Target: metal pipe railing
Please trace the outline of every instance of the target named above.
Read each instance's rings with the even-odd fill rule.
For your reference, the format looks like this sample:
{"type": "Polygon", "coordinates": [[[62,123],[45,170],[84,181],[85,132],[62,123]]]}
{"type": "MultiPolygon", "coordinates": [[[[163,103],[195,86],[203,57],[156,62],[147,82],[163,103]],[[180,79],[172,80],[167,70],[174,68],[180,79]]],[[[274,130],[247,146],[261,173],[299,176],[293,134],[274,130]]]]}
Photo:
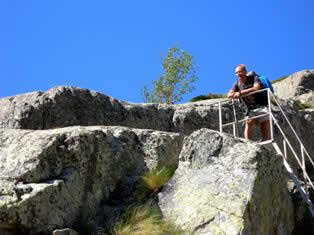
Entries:
{"type": "Polygon", "coordinates": [[[270,126],[269,124],[270,128],[270,139],[274,139],[273,128],[273,121],[271,117],[271,106],[270,93],[271,93],[269,89],[267,89],[267,93],[268,105],[269,118],[270,126]]]}
{"type": "Polygon", "coordinates": [[[239,134],[238,131],[238,124],[236,112],[235,108],[234,99],[232,99],[233,114],[234,116],[235,122],[233,126],[233,133],[236,138],[239,134]]]}
{"type": "Polygon", "coordinates": [[[222,102],[219,102],[219,121],[220,133],[224,127],[232,125],[233,127],[233,133],[236,137],[236,130],[237,124],[245,121],[262,117],[269,115],[270,140],[262,142],[261,144],[272,143],[275,148],[277,152],[279,151],[283,157],[284,164],[287,170],[297,185],[300,192],[303,196],[304,200],[308,203],[311,212],[314,217],[314,211],[313,206],[308,196],[308,184],[314,191],[314,186],[312,181],[306,171],[306,166],[305,161],[306,157],[311,163],[314,167],[313,161],[304,146],[289,120],[282,109],[276,98],[269,89],[263,89],[241,96],[244,97],[261,92],[267,92],[268,108],[268,112],[264,114],[259,115],[252,117],[246,118],[242,120],[237,120],[234,104],[234,100],[232,99],[233,110],[234,116],[235,121],[224,124],[222,122],[222,111],[221,113],[222,102]],[[301,152],[301,161],[297,154],[288,139],[286,135],[275,118],[272,112],[271,105],[271,98],[273,98],[285,120],[288,124],[293,133],[297,140],[300,146],[301,152]],[[304,190],[298,181],[297,177],[293,175],[292,171],[287,161],[288,159],[287,144],[297,163],[302,170],[304,181],[304,190]],[[273,123],[275,123],[279,130],[279,131],[283,138],[283,149],[284,153],[283,155],[279,147],[273,140],[274,138],[273,123]]]}
{"type": "MultiPolygon", "coordinates": [[[[241,123],[247,121],[247,120],[251,120],[266,116],[270,115],[269,114],[268,111],[267,113],[258,115],[256,116],[247,118],[237,121],[237,123],[241,123]]],[[[222,125],[223,127],[232,125],[236,123],[236,121],[234,122],[230,122],[222,125]]]]}
{"type": "Polygon", "coordinates": [[[222,115],[221,106],[221,102],[219,102],[219,125],[220,133],[222,133],[222,115]]]}
{"type": "Polygon", "coordinates": [[[303,146],[304,150],[304,154],[305,152],[309,160],[313,166],[314,168],[314,163],[307,151],[304,147],[303,143],[302,142],[297,134],[289,120],[282,109],[280,105],[275,97],[272,93],[270,93],[280,110],[288,124],[290,128],[294,134],[294,135],[298,141],[301,146],[303,146]]]}
{"type": "MultiPolygon", "coordinates": [[[[287,161],[284,156],[283,160],[283,163],[286,169],[288,174],[290,177],[294,182],[300,194],[304,201],[308,204],[310,212],[311,212],[312,216],[314,216],[314,209],[313,205],[311,201],[307,195],[308,195],[303,188],[300,183],[298,179],[295,175],[293,171],[289,165],[287,161]]],[[[277,143],[273,142],[273,146],[278,154],[282,156],[283,156],[283,155],[277,143]]]]}
{"type": "MultiPolygon", "coordinates": [[[[252,95],[258,93],[264,92],[266,91],[267,92],[268,100],[268,113],[270,117],[269,119],[270,121],[270,135],[271,133],[270,139],[272,140],[274,139],[273,128],[273,122],[275,119],[271,114],[271,103],[270,101],[272,97],[273,99],[283,115],[289,126],[297,140],[302,147],[304,152],[307,157],[307,158],[309,161],[313,166],[314,168],[314,163],[310,156],[308,152],[305,148],[303,144],[293,127],[289,120],[285,114],[276,98],[273,94],[269,89],[270,88],[265,88],[267,89],[263,89],[246,94],[240,97],[244,97],[252,95]]],[[[250,118],[244,119],[236,122],[240,123],[246,121],[244,120],[249,120],[258,118],[266,115],[264,114],[250,118]]],[[[229,123],[223,125],[222,123],[222,119],[220,119],[220,130],[222,133],[222,127],[229,126],[229,123]]],[[[220,106],[218,107],[221,107],[221,101],[218,102],[220,106]]],[[[231,122],[230,125],[233,125],[234,123],[235,122],[231,122]]],[[[277,125],[279,125],[278,122],[277,125]]]]}
{"type": "MultiPolygon", "coordinates": [[[[279,126],[279,124],[276,120],[272,114],[271,107],[271,103],[270,101],[272,97],[277,106],[284,117],[293,133],[296,138],[302,149],[302,153],[306,155],[306,157],[313,166],[314,168],[314,163],[299,137],[293,127],[291,123],[285,114],[276,98],[271,91],[267,88],[266,89],[262,89],[257,91],[252,92],[248,94],[241,96],[242,97],[250,96],[251,95],[262,92],[267,92],[268,100],[268,113],[240,120],[236,120],[235,122],[231,122],[224,124],[222,122],[222,103],[227,103],[231,101],[229,100],[219,101],[215,103],[211,104],[214,105],[218,104],[219,106],[219,128],[220,132],[222,132],[222,128],[228,126],[244,122],[244,121],[259,118],[268,115],[270,116],[269,121],[270,119],[270,129],[271,135],[270,139],[273,140],[273,122],[275,121],[277,126],[279,126]]],[[[234,104],[234,101],[231,102],[234,104]]]]}
{"type": "MultiPolygon", "coordinates": [[[[295,158],[298,164],[302,170],[303,174],[305,179],[309,181],[310,184],[314,191],[314,186],[311,180],[306,171],[305,167],[303,167],[303,165],[300,161],[295,151],[289,141],[285,134],[279,125],[276,123],[279,130],[284,138],[285,141],[288,146],[293,154],[293,155],[295,158]]],[[[274,118],[273,116],[272,114],[272,118],[274,118]]],[[[287,154],[286,157],[287,159],[287,154]]],[[[286,150],[285,151],[286,153],[286,150]]]]}

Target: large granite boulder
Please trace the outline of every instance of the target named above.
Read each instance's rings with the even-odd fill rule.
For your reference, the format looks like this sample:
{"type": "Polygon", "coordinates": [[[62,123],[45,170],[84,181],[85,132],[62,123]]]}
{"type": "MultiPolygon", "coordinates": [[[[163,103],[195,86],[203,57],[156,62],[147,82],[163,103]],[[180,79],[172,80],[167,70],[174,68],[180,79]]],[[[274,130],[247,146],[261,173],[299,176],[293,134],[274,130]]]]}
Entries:
{"type": "MultiPolygon", "coordinates": [[[[207,128],[215,130],[219,130],[219,112],[218,101],[224,101],[222,108],[222,119],[223,123],[232,122],[234,118],[231,102],[225,99],[216,99],[177,105],[155,104],[138,104],[121,101],[94,91],[73,87],[56,87],[44,92],[34,92],[7,98],[0,99],[0,127],[5,128],[30,129],[47,129],[78,125],[83,126],[97,125],[108,126],[122,126],[134,128],[151,129],[163,131],[182,133],[188,135],[194,131],[203,128],[207,128]]],[[[288,105],[284,99],[281,103],[288,117],[293,123],[295,128],[305,142],[304,145],[309,150],[310,155],[314,156],[314,146],[311,139],[306,136],[313,136],[314,124],[313,113],[309,110],[302,110],[296,105],[288,105]]],[[[278,111],[278,120],[285,131],[290,134],[288,125],[284,120],[281,114],[278,111]]],[[[275,130],[275,137],[280,144],[282,139],[278,130],[275,130]]],[[[238,124],[239,136],[243,137],[243,125],[238,124]]],[[[237,107],[237,116],[238,120],[243,118],[243,113],[237,107]]],[[[223,128],[223,132],[232,133],[232,126],[223,128]]],[[[260,140],[260,134],[257,129],[254,140],[260,140]]],[[[296,140],[292,138],[291,143],[297,147],[299,146],[296,140]]],[[[279,110],[274,107],[274,113],[279,110]]]]}
{"type": "Polygon", "coordinates": [[[47,130],[24,130],[4,129],[0,130],[0,234],[10,233],[25,234],[47,234],[54,230],[67,227],[78,228],[92,222],[96,215],[101,213],[100,209],[109,199],[119,183],[127,178],[140,176],[147,170],[162,165],[176,167],[178,163],[178,158],[182,143],[182,138],[181,134],[117,127],[67,127],[67,128],[47,130]]]}
{"type": "Polygon", "coordinates": [[[291,234],[293,229],[293,206],[286,185],[286,177],[281,158],[251,142],[235,139],[228,135],[206,129],[202,129],[192,133],[189,137],[185,137],[183,148],[180,154],[179,166],[173,177],[159,194],[159,205],[165,218],[172,220],[179,226],[195,234],[214,235],[223,234],[234,235],[238,234],[249,235],[284,235],[291,234]]]}
{"type": "MultiPolygon", "coordinates": [[[[219,130],[219,102],[221,102],[222,114],[222,119],[223,123],[227,123],[233,121],[233,111],[231,103],[231,100],[223,98],[221,99],[214,99],[197,102],[192,103],[188,103],[174,106],[174,113],[172,118],[173,126],[172,131],[183,133],[186,135],[188,135],[197,130],[201,128],[206,128],[215,130],[219,130]]],[[[224,127],[223,131],[227,133],[232,133],[232,127],[224,127]]]]}
{"type": "Polygon", "coordinates": [[[280,98],[285,99],[291,98],[302,95],[302,94],[310,92],[314,90],[314,70],[302,70],[291,75],[279,82],[273,84],[276,96],[280,98]]]}
{"type": "MultiPolygon", "coordinates": [[[[31,129],[49,129],[76,125],[85,126],[97,125],[108,126],[123,126],[135,128],[150,129],[174,132],[179,132],[189,134],[195,130],[203,127],[213,129],[218,129],[218,105],[217,100],[211,100],[200,102],[177,105],[157,104],[138,104],[121,101],[97,92],[70,86],[66,87],[59,86],[52,88],[46,92],[33,92],[15,96],[0,99],[0,128],[31,129]]],[[[224,121],[231,120],[231,111],[230,106],[224,105],[224,121]]]]}
{"type": "MultiPolygon", "coordinates": [[[[217,100],[209,100],[178,105],[127,103],[93,91],[72,87],[56,87],[44,92],[36,92],[0,99],[0,204],[0,234],[12,234],[12,232],[31,231],[31,234],[51,232],[55,229],[70,227],[79,230],[82,224],[97,224],[101,221],[106,223],[112,219],[114,211],[120,211],[121,202],[128,201],[138,178],[144,172],[157,166],[166,165],[177,167],[183,139],[183,135],[187,136],[184,148],[180,156],[181,160],[179,169],[161,197],[161,208],[170,208],[181,202],[192,205],[181,215],[163,211],[166,217],[170,214],[176,218],[179,225],[194,230],[201,235],[209,231],[216,231],[211,234],[232,234],[236,231],[241,231],[245,234],[258,234],[251,231],[269,231],[273,229],[279,234],[289,234],[293,225],[290,220],[291,214],[291,204],[286,194],[280,159],[250,142],[235,140],[232,137],[205,129],[192,133],[202,128],[219,129],[219,112],[217,100]],[[184,199],[190,192],[197,197],[194,202],[184,199]],[[172,189],[180,190],[179,201],[174,196],[172,189]],[[196,204],[199,199],[207,218],[196,204]],[[208,194],[213,199],[214,205],[206,201],[208,194]],[[187,221],[181,216],[191,216],[191,222],[187,221]],[[181,183],[188,185],[186,189],[181,189],[181,183]],[[207,192],[208,184],[212,187],[207,192]],[[66,127],[77,125],[81,127],[66,127]],[[228,229],[222,230],[223,225],[228,229]]],[[[287,104],[288,117],[292,119],[297,130],[311,147],[311,139],[306,137],[313,134],[314,119],[306,113],[299,112],[299,109],[287,104]]],[[[222,119],[224,123],[233,121],[232,106],[227,102],[222,107],[222,119]]],[[[224,128],[224,132],[232,133],[232,128],[224,128]]],[[[239,124],[239,133],[243,133],[243,127],[239,124]]]]}
{"type": "Polygon", "coordinates": [[[84,126],[100,125],[107,126],[112,126],[116,125],[147,129],[169,130],[171,123],[171,112],[173,112],[169,105],[149,104],[132,104],[118,100],[100,93],[84,89],[68,86],[66,87],[60,86],[52,88],[46,92],[33,92],[15,96],[0,99],[0,128],[6,128],[29,129],[48,129],[62,127],[79,125],[84,126]]]}
{"type": "Polygon", "coordinates": [[[310,91],[310,92],[305,93],[295,98],[298,100],[303,104],[303,109],[310,109],[313,113],[314,109],[314,91],[310,91]]]}

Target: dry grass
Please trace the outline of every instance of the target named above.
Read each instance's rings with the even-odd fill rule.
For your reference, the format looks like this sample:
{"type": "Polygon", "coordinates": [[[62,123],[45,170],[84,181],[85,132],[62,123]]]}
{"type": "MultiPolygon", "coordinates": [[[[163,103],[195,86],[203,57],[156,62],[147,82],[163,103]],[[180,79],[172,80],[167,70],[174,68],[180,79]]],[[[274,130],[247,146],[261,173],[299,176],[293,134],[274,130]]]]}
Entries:
{"type": "Polygon", "coordinates": [[[160,215],[156,210],[146,207],[141,206],[135,207],[129,209],[124,216],[123,220],[116,224],[113,230],[113,235],[181,235],[185,234],[183,231],[172,224],[163,220],[160,215]]]}
{"type": "Polygon", "coordinates": [[[287,78],[288,77],[290,76],[288,74],[287,76],[283,76],[277,79],[271,81],[272,84],[274,84],[283,80],[287,78]]]}
{"type": "Polygon", "coordinates": [[[162,186],[166,184],[173,174],[174,173],[174,169],[172,168],[163,166],[159,168],[153,169],[145,173],[145,174],[142,178],[143,184],[145,188],[149,190],[154,192],[159,190],[162,186]]]}
{"type": "MultiPolygon", "coordinates": [[[[127,209],[121,220],[114,226],[112,234],[115,235],[182,235],[186,233],[171,223],[164,220],[161,215],[158,207],[150,206],[134,206],[127,209]]],[[[147,193],[151,194],[156,192],[162,188],[166,184],[173,174],[175,169],[169,167],[163,166],[151,170],[145,173],[142,177],[142,191],[138,192],[143,197],[147,197],[147,193]]],[[[142,200],[138,200],[139,204],[142,200]]]]}

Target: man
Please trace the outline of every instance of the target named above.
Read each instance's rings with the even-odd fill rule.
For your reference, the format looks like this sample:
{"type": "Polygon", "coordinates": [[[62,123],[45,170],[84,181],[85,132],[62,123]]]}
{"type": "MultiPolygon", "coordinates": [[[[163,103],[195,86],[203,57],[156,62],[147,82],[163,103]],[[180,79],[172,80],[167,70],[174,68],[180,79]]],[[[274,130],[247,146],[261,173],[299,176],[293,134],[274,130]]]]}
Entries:
{"type": "MultiPolygon", "coordinates": [[[[261,93],[246,96],[244,96],[248,94],[260,90],[262,87],[257,75],[255,73],[247,74],[246,66],[244,64],[236,65],[235,74],[238,78],[238,80],[233,86],[230,90],[227,95],[228,98],[237,99],[241,98],[241,102],[243,102],[246,109],[246,118],[256,116],[267,113],[268,109],[267,110],[268,101],[266,92],[261,92],[265,94],[259,94],[261,93]]],[[[245,123],[244,137],[247,139],[252,139],[252,132],[254,125],[260,124],[260,126],[262,141],[269,140],[269,115],[254,119],[246,120],[245,123]]]]}

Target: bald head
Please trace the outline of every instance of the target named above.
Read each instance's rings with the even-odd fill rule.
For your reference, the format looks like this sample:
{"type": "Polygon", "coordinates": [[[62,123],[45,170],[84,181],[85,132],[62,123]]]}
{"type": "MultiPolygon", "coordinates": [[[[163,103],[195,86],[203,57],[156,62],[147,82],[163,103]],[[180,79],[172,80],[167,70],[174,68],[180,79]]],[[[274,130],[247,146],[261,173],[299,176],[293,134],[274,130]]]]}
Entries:
{"type": "Polygon", "coordinates": [[[242,80],[245,79],[246,79],[246,72],[247,74],[246,66],[244,64],[241,64],[237,65],[235,69],[235,73],[238,78],[242,80]]]}

